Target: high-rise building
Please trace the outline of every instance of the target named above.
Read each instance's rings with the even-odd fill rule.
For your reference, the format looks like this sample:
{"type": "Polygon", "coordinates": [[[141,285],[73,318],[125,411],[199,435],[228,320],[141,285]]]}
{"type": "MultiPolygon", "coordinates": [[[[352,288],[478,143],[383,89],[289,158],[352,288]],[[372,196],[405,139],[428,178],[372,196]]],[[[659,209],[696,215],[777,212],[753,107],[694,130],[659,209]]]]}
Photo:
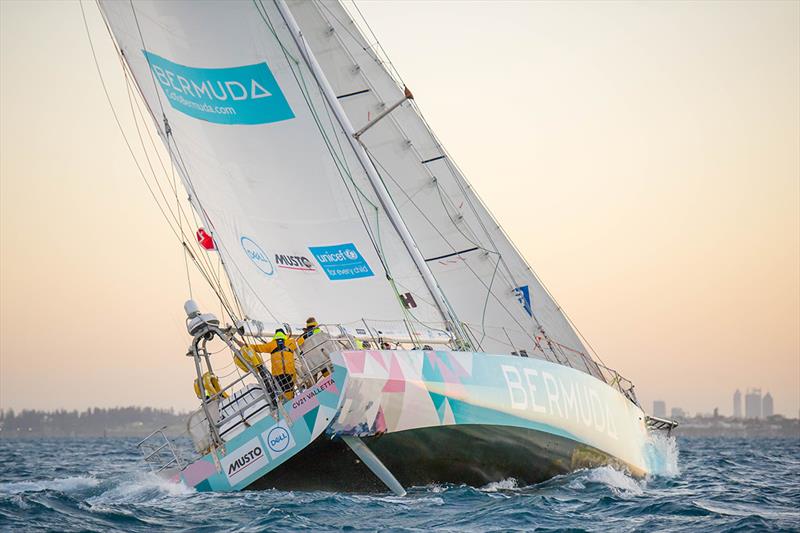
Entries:
{"type": "Polygon", "coordinates": [[[733,417],[737,419],[742,418],[742,402],[741,393],[739,389],[737,389],[734,394],[733,399],[733,417]]]}
{"type": "Polygon", "coordinates": [[[768,391],[767,394],[763,397],[762,402],[762,416],[765,418],[773,416],[774,412],[773,398],[768,391]]]}
{"type": "Polygon", "coordinates": [[[660,400],[653,401],[653,416],[661,418],[665,418],[667,413],[666,412],[666,405],[664,401],[660,400]]]}
{"type": "Polygon", "coordinates": [[[682,408],[678,407],[673,407],[671,410],[671,418],[676,419],[678,419],[686,417],[686,414],[682,408]]]}
{"type": "Polygon", "coordinates": [[[762,417],[762,400],[761,389],[750,389],[745,396],[745,418],[750,419],[757,419],[762,417]]]}

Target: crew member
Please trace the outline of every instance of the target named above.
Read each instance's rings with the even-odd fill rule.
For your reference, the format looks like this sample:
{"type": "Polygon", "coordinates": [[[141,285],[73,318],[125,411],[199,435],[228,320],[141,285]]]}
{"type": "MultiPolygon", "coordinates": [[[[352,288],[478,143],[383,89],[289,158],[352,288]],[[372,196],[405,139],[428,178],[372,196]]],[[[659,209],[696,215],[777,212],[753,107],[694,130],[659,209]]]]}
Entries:
{"type": "Polygon", "coordinates": [[[294,383],[296,374],[294,354],[290,348],[286,346],[287,336],[285,332],[281,327],[275,330],[273,338],[276,344],[275,348],[271,351],[271,363],[272,373],[285,398],[290,399],[294,397],[294,383]]]}
{"type": "Polygon", "coordinates": [[[273,339],[276,343],[276,348],[272,350],[272,353],[275,353],[276,351],[285,349],[285,343],[287,339],[287,336],[283,328],[277,328],[273,336],[273,339]]]}
{"type": "Polygon", "coordinates": [[[306,321],[306,326],[304,329],[303,338],[306,339],[313,335],[321,332],[317,320],[313,317],[309,317],[306,321]]]}

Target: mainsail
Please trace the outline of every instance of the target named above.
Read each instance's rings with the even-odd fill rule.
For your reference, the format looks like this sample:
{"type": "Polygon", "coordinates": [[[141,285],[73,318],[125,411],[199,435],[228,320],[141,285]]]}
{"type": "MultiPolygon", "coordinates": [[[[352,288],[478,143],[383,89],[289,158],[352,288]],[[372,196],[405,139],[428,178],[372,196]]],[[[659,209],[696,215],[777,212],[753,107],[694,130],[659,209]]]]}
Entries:
{"type": "MultiPolygon", "coordinates": [[[[370,179],[318,82],[284,17],[288,12],[284,5],[268,0],[217,3],[143,0],[132,3],[101,1],[101,8],[187,189],[193,206],[213,238],[245,316],[272,324],[299,324],[310,314],[327,323],[356,324],[365,319],[374,322],[404,324],[409,330],[424,328],[468,332],[470,344],[485,352],[526,354],[556,361],[599,376],[599,370],[562,312],[448,156],[410,99],[359,137],[426,265],[421,269],[370,179]]],[[[290,16],[298,26],[350,122],[360,128],[405,94],[339,2],[290,0],[290,16]]]]}
{"type": "MultiPolygon", "coordinates": [[[[432,270],[459,318],[469,327],[481,349],[490,352],[526,351],[599,375],[599,371],[563,313],[470,186],[423,119],[413,100],[409,100],[360,136],[360,141],[367,149],[432,270]]],[[[389,105],[403,98],[404,90],[388,70],[375,48],[375,42],[369,43],[339,1],[290,0],[289,5],[316,57],[354,124],[365,124],[389,105]]]]}

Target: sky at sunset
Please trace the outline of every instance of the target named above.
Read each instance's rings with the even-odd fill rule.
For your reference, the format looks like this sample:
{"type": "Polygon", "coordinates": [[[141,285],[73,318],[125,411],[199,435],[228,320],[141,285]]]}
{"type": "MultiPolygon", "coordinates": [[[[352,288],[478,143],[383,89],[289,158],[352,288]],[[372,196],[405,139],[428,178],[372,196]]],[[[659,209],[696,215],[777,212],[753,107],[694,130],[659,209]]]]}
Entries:
{"type": "MultiPolygon", "coordinates": [[[[647,411],[657,398],[694,413],[732,413],[732,391],[756,386],[773,394],[776,412],[797,418],[800,407],[800,2],[407,2],[371,0],[358,4],[433,128],[491,210],[576,325],[608,365],[632,380],[647,411]]],[[[103,95],[77,2],[5,1],[0,1],[0,408],[81,409],[92,406],[146,405],[190,410],[196,407],[182,305],[188,296],[182,253],[141,180],[103,95]]],[[[120,68],[94,2],[84,6],[114,103],[128,105],[120,68]]],[[[195,296],[205,308],[217,305],[194,276],[195,296]]]]}

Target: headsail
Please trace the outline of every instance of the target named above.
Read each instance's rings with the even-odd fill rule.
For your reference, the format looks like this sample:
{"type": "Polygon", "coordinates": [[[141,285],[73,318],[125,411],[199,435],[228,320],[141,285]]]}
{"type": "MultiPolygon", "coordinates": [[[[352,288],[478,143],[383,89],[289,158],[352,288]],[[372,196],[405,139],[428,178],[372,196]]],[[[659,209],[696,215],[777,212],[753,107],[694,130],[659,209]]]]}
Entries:
{"type": "Polygon", "coordinates": [[[310,314],[327,323],[353,323],[365,318],[398,323],[408,317],[401,299],[407,292],[415,295],[415,311],[422,322],[441,327],[441,314],[427,302],[425,286],[399,237],[386,219],[363,173],[342,139],[342,131],[331,118],[323,98],[273,2],[136,2],[101,2],[101,8],[179,170],[190,197],[222,257],[235,293],[247,317],[273,324],[287,322],[300,325],[310,314]]]}
{"type": "MultiPolygon", "coordinates": [[[[360,138],[373,160],[426,259],[459,318],[467,324],[481,348],[487,351],[521,351],[549,358],[595,374],[599,372],[582,343],[562,312],[466,181],[422,118],[413,102],[408,101],[379,122],[360,138]]],[[[292,0],[288,4],[354,125],[358,127],[404,96],[403,90],[367,41],[339,2],[292,0]]]]}

